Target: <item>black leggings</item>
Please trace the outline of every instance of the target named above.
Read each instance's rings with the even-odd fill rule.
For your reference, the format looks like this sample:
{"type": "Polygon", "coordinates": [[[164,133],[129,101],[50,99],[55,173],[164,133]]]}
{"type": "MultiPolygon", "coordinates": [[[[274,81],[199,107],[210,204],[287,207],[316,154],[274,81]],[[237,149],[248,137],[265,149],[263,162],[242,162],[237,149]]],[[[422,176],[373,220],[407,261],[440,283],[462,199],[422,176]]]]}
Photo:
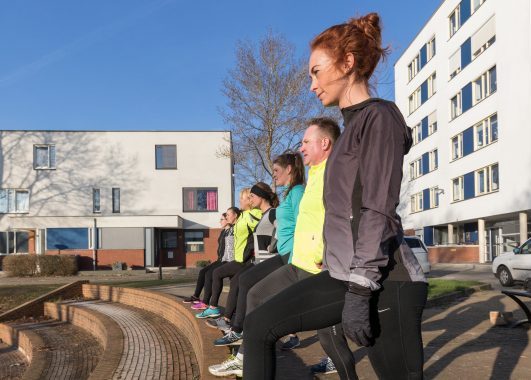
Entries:
{"type": "Polygon", "coordinates": [[[234,261],[226,263],[222,266],[217,268],[213,271],[212,280],[212,294],[209,305],[217,307],[219,302],[219,298],[221,294],[223,287],[223,279],[227,277],[231,278],[243,268],[244,264],[234,261]]]}
{"type": "MultiPolygon", "coordinates": [[[[260,263],[241,273],[239,277],[239,289],[237,299],[236,311],[235,312],[231,322],[231,327],[235,332],[240,333],[243,331],[243,324],[247,307],[247,297],[249,292],[252,287],[268,275],[287,263],[289,258],[289,254],[284,255],[276,255],[260,263]]],[[[231,281],[231,290],[232,288],[232,279],[231,281]]],[[[225,316],[229,318],[226,312],[225,316]]]]}
{"type": "MultiPolygon", "coordinates": [[[[275,344],[280,337],[299,331],[307,331],[323,329],[340,323],[346,289],[345,282],[331,278],[327,270],[298,282],[271,298],[247,315],[244,324],[246,348],[243,377],[255,380],[274,378],[276,369],[275,344]]],[[[382,289],[375,293],[371,305],[371,324],[375,338],[375,344],[368,348],[368,356],[379,379],[415,380],[423,378],[423,350],[421,332],[421,318],[427,295],[427,284],[422,282],[402,282],[384,281],[382,289]]]]}
{"type": "Polygon", "coordinates": [[[224,318],[231,319],[237,307],[237,303],[239,302],[239,290],[240,276],[247,272],[251,269],[254,268],[254,264],[252,262],[248,262],[243,265],[239,271],[235,273],[233,277],[231,278],[229,292],[227,299],[226,306],[224,312],[224,318]]]}
{"type": "Polygon", "coordinates": [[[226,262],[216,261],[206,266],[200,270],[196,285],[196,288],[194,293],[194,297],[198,298],[204,288],[203,302],[208,305],[212,292],[212,275],[214,270],[226,262]]]}

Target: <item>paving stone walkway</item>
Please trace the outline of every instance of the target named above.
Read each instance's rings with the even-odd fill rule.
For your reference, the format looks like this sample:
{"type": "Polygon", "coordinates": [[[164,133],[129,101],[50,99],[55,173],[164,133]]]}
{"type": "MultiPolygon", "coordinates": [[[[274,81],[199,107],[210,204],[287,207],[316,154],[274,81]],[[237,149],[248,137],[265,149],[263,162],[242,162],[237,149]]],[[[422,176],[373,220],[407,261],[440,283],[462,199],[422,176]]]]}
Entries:
{"type": "Polygon", "coordinates": [[[22,323],[9,323],[19,329],[29,329],[40,336],[45,344],[39,350],[45,352],[46,360],[47,364],[45,370],[41,375],[40,379],[47,379],[51,380],[64,379],[80,380],[88,378],[101,356],[102,348],[98,341],[82,329],[65,322],[55,321],[40,321],[42,322],[22,323]]]}
{"type": "Polygon", "coordinates": [[[3,343],[0,343],[0,380],[6,380],[10,379],[15,380],[20,379],[26,369],[28,364],[23,354],[15,348],[7,345],[3,343]]]}
{"type": "Polygon", "coordinates": [[[196,357],[189,342],[174,326],[158,315],[136,308],[120,304],[98,301],[90,301],[70,304],[91,309],[111,317],[122,329],[124,336],[124,353],[113,378],[122,380],[137,379],[199,379],[200,373],[196,357]]]}

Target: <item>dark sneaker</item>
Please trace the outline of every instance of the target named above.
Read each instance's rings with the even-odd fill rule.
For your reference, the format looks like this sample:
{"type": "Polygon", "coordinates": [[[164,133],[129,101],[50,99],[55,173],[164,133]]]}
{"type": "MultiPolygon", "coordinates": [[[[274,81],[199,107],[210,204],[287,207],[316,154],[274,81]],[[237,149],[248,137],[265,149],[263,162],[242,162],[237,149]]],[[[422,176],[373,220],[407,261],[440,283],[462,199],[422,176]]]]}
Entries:
{"type": "Polygon", "coordinates": [[[197,297],[193,296],[189,297],[184,298],[182,302],[185,303],[194,303],[195,301],[199,301],[201,300],[197,297]]]}
{"type": "Polygon", "coordinates": [[[223,331],[225,335],[231,327],[227,321],[222,317],[214,319],[210,319],[205,322],[208,327],[214,328],[218,329],[222,331],[223,331]]]}
{"type": "Polygon", "coordinates": [[[298,337],[296,336],[290,336],[288,340],[282,344],[281,349],[282,350],[291,350],[299,346],[300,346],[300,341],[298,337]]]}
{"type": "Polygon", "coordinates": [[[241,333],[237,333],[231,330],[229,330],[229,332],[224,336],[214,341],[214,345],[217,346],[240,345],[241,345],[243,340],[243,334],[241,333]]]}
{"type": "Polygon", "coordinates": [[[337,373],[337,369],[332,361],[329,357],[326,357],[321,360],[318,364],[313,365],[310,369],[310,371],[314,374],[320,373],[323,374],[328,374],[337,373]]]}

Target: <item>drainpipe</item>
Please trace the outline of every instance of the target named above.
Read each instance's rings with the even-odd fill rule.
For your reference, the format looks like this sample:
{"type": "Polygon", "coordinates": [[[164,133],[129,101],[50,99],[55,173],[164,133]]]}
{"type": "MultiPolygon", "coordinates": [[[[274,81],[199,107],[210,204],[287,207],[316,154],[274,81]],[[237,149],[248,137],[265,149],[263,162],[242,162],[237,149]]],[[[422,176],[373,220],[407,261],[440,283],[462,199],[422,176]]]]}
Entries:
{"type": "Polygon", "coordinates": [[[93,220],[93,226],[92,237],[93,247],[92,251],[93,259],[93,271],[96,271],[96,264],[97,236],[97,221],[95,217],[93,220]]]}

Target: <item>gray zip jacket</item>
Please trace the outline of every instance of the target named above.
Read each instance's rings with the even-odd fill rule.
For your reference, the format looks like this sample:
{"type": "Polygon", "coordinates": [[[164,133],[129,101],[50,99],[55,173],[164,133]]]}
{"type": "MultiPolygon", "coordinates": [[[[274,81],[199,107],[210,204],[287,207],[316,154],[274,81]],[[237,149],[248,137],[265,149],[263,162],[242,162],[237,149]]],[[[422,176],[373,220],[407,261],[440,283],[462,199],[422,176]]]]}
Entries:
{"type": "Polygon", "coordinates": [[[344,131],[336,142],[327,163],[324,182],[324,200],[326,209],[324,227],[325,248],[323,266],[333,278],[356,283],[376,291],[384,279],[399,281],[427,281],[416,258],[403,239],[403,229],[396,208],[399,202],[402,173],[403,158],[410,148],[412,143],[411,130],[406,125],[403,117],[394,103],[380,99],[371,98],[361,103],[342,109],[344,120],[344,131]]]}

